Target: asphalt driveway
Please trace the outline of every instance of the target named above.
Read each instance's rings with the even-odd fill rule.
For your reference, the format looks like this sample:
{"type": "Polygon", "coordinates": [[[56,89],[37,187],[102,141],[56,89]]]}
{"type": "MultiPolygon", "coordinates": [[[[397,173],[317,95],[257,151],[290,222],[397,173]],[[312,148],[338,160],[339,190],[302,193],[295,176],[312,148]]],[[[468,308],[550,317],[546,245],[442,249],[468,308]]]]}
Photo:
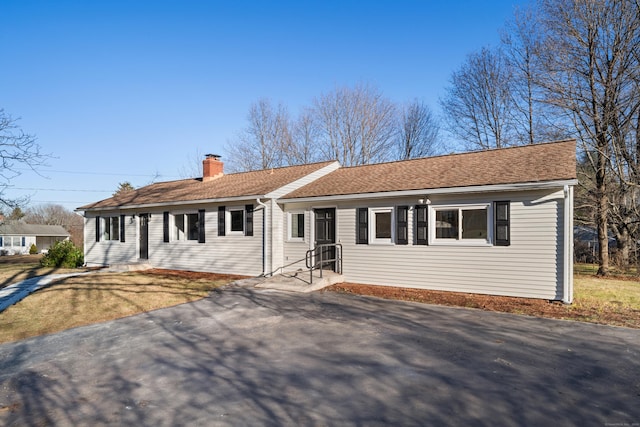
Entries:
{"type": "Polygon", "coordinates": [[[24,426],[129,425],[145,426],[340,425],[368,426],[383,425],[576,425],[587,426],[640,425],[640,330],[636,330],[468,310],[329,293],[291,294],[229,287],[204,300],[115,321],[0,346],[0,424],[24,426]]]}

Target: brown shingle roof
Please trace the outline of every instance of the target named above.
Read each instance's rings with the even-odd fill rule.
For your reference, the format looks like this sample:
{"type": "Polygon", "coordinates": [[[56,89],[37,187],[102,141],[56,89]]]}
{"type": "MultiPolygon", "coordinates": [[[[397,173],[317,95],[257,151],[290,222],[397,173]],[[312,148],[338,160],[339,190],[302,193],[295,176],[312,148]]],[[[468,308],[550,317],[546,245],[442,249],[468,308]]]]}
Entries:
{"type": "Polygon", "coordinates": [[[203,182],[200,178],[156,183],[97,202],[80,207],[78,210],[85,210],[103,208],[115,208],[141,205],[182,202],[229,198],[248,196],[263,196],[269,193],[328,165],[333,162],[329,161],[304,165],[224,175],[218,178],[203,182]]]}
{"type": "Polygon", "coordinates": [[[285,196],[285,199],[411,190],[433,189],[489,185],[524,183],[576,179],[576,140],[556,142],[501,149],[441,156],[396,162],[341,168],[285,196]]]}

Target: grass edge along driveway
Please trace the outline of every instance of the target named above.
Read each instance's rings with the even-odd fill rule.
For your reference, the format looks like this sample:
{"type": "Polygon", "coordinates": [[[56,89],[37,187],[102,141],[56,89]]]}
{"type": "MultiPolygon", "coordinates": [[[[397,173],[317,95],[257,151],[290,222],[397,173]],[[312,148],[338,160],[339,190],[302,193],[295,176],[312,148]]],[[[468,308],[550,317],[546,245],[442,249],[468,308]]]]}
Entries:
{"type": "Polygon", "coordinates": [[[0,343],[10,342],[41,335],[57,332],[75,327],[112,320],[193,301],[204,298],[214,289],[244,277],[240,276],[205,273],[183,272],[156,269],[146,271],[122,273],[98,273],[62,279],[49,286],[38,291],[0,313],[0,343]]]}
{"type": "MultiPolygon", "coordinates": [[[[60,331],[79,326],[111,320],[197,300],[205,297],[214,289],[244,277],[238,276],[156,269],[139,272],[121,273],[100,273],[60,280],[55,285],[39,291],[0,314],[0,343],[9,342],[60,331]]],[[[640,282],[629,278],[599,278],[592,275],[576,274],[575,279],[575,304],[569,305],[544,300],[493,296],[354,284],[341,284],[332,286],[326,290],[440,305],[456,306],[517,314],[579,321],[635,328],[640,328],[640,282]]]]}

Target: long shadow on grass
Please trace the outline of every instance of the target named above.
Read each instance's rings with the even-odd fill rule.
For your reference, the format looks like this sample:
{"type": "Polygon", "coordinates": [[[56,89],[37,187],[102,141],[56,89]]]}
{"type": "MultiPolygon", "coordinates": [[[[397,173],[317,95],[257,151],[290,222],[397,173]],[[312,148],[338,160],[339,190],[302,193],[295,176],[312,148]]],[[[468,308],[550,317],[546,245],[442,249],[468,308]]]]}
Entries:
{"type": "Polygon", "coordinates": [[[596,425],[631,422],[640,419],[638,374],[639,332],[631,330],[516,317],[490,313],[327,293],[304,295],[264,292],[232,287],[213,292],[211,297],[197,302],[0,347],[0,422],[10,425],[131,425],[154,426],[191,425],[559,425],[596,425]]]}

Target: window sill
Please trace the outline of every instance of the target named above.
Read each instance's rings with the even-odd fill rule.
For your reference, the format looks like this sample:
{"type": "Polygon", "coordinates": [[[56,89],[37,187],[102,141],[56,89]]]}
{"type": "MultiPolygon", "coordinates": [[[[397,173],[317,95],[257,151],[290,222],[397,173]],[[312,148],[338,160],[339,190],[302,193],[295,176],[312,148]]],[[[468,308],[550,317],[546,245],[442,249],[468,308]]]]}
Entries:
{"type": "Polygon", "coordinates": [[[452,246],[475,247],[493,247],[493,244],[485,240],[475,240],[469,239],[467,240],[453,240],[449,241],[443,240],[434,240],[429,242],[429,246],[452,246]]]}
{"type": "Polygon", "coordinates": [[[302,238],[289,238],[285,241],[288,243],[305,243],[305,240],[302,238]]]}
{"type": "Polygon", "coordinates": [[[379,241],[371,241],[370,240],[369,245],[376,246],[395,246],[394,242],[388,240],[386,241],[382,240],[382,241],[377,240],[379,241]]]}

